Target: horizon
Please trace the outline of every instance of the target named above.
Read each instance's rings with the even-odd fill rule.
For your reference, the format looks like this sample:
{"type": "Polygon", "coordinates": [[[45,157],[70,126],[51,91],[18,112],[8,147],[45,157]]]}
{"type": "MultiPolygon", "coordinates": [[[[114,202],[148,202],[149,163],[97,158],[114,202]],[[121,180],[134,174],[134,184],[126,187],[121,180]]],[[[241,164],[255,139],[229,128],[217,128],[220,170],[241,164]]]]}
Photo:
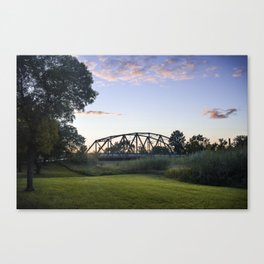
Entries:
{"type": "Polygon", "coordinates": [[[200,134],[209,139],[211,143],[217,142],[219,138],[229,139],[233,140],[236,135],[247,135],[248,112],[247,79],[247,56],[167,56],[135,56],[102,56],[77,56],[77,60],[84,63],[92,74],[94,81],[92,88],[100,93],[93,104],[86,105],[84,112],[75,113],[76,118],[72,124],[77,127],[79,133],[86,138],[86,143],[88,147],[97,139],[119,134],[123,134],[143,131],[160,134],[170,137],[171,133],[176,130],[183,132],[187,141],[194,135],[200,134]]]}

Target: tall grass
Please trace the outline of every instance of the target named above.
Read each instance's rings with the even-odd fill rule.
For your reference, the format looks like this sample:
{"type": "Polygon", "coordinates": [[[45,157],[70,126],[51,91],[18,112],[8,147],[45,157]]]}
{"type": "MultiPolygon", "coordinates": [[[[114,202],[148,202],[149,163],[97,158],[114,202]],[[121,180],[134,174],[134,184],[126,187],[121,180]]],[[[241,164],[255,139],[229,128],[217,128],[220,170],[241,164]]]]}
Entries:
{"type": "Polygon", "coordinates": [[[91,176],[100,175],[126,174],[131,173],[164,173],[166,177],[175,178],[187,182],[209,185],[243,187],[247,186],[247,148],[237,148],[233,149],[218,151],[204,151],[187,156],[167,157],[147,157],[134,160],[127,160],[107,162],[103,162],[99,161],[95,158],[90,160],[83,164],[74,164],[70,163],[64,164],[70,169],[83,175],[91,176]]]}
{"type": "Polygon", "coordinates": [[[104,175],[124,174],[129,173],[142,173],[151,172],[162,171],[166,170],[169,166],[171,161],[169,157],[146,157],[141,159],[131,160],[127,160],[108,162],[100,162],[92,161],[81,164],[77,164],[72,162],[64,162],[63,165],[67,168],[80,174],[89,176],[104,175]]]}
{"type": "Polygon", "coordinates": [[[164,170],[168,168],[170,164],[170,159],[167,157],[145,157],[147,158],[143,158],[135,160],[130,160],[126,162],[121,163],[120,166],[121,170],[127,173],[149,172],[154,171],[160,171],[164,170]]]}
{"type": "Polygon", "coordinates": [[[183,163],[186,166],[182,168],[172,168],[166,171],[165,175],[169,177],[176,178],[184,181],[201,184],[214,185],[230,186],[245,187],[247,186],[247,148],[240,148],[238,149],[226,150],[214,152],[212,151],[206,151],[194,154],[186,158],[183,163]]]}

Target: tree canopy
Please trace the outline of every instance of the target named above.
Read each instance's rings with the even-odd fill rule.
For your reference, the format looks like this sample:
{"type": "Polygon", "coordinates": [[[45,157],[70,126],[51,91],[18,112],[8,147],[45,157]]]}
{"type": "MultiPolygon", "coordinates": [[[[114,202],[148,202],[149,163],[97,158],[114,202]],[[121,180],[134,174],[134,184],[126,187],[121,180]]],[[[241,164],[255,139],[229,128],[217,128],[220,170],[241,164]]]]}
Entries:
{"type": "Polygon", "coordinates": [[[93,102],[97,96],[97,92],[92,89],[93,80],[92,75],[87,69],[85,65],[77,60],[77,58],[70,56],[17,56],[17,127],[18,153],[23,150],[26,154],[27,158],[27,190],[33,190],[33,160],[38,152],[50,153],[59,136],[58,136],[60,124],[74,121],[74,111],[82,111],[86,105],[93,102]]]}
{"type": "Polygon", "coordinates": [[[204,150],[210,146],[210,144],[209,139],[203,136],[204,135],[197,134],[199,135],[195,135],[190,138],[186,145],[186,149],[187,153],[192,153],[204,150]]]}
{"type": "Polygon", "coordinates": [[[239,135],[235,137],[233,141],[233,146],[237,148],[238,147],[243,147],[247,146],[247,136],[243,135],[239,135]]]}

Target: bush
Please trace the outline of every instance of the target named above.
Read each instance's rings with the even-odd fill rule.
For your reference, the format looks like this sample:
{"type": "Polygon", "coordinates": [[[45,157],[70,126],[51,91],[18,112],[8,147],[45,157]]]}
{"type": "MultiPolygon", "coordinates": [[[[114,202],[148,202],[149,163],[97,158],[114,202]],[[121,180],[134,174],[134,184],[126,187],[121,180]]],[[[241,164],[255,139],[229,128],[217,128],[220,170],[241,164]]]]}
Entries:
{"type": "Polygon", "coordinates": [[[120,164],[123,171],[127,173],[150,172],[149,171],[159,170],[158,171],[167,169],[170,164],[170,158],[162,157],[146,157],[148,158],[143,158],[136,160],[132,160],[125,162],[127,163],[120,164]]]}
{"type": "Polygon", "coordinates": [[[228,186],[245,187],[247,186],[247,148],[240,148],[238,149],[224,150],[215,152],[211,151],[205,151],[191,155],[185,161],[185,165],[188,167],[175,169],[174,168],[167,170],[165,174],[166,176],[189,182],[201,184],[214,185],[228,186]]]}

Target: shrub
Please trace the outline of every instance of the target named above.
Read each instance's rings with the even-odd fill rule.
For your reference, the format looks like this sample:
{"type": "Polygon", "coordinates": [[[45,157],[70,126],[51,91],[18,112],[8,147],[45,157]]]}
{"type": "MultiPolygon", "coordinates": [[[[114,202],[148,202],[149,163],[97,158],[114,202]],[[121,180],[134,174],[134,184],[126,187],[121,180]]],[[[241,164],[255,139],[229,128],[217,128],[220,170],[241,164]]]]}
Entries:
{"type": "Polygon", "coordinates": [[[171,169],[167,170],[165,174],[166,176],[176,178],[184,181],[196,183],[200,184],[228,186],[247,187],[247,148],[240,148],[238,149],[224,150],[215,152],[213,151],[205,151],[198,153],[192,155],[185,159],[185,165],[189,168],[185,168],[171,169]]]}

